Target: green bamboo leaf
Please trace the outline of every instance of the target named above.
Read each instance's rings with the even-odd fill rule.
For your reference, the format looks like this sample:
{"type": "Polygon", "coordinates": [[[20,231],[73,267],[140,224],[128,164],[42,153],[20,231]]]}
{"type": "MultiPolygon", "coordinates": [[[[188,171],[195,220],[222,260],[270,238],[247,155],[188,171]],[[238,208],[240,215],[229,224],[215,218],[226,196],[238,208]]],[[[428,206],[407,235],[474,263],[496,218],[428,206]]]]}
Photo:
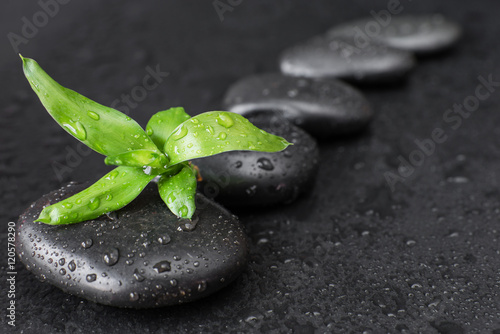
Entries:
{"type": "Polygon", "coordinates": [[[283,150],[290,145],[284,138],[270,134],[256,127],[241,115],[233,113],[220,111],[213,111],[200,114],[185,121],[177,127],[167,140],[164,146],[163,151],[168,155],[171,165],[193,159],[209,156],[228,151],[237,150],[245,150],[267,152],[275,152],[283,150]]]}
{"type": "Polygon", "coordinates": [[[163,200],[172,212],[179,217],[191,219],[195,211],[195,196],[197,183],[196,176],[196,172],[192,167],[187,164],[182,164],[182,168],[177,174],[170,175],[166,173],[161,175],[158,183],[158,187],[160,195],[163,200]]]}
{"type": "Polygon", "coordinates": [[[31,86],[50,115],[70,134],[97,152],[106,155],[116,155],[131,150],[148,150],[161,153],[156,146],[146,134],[139,124],[124,114],[114,109],[99,104],[81,95],[74,91],[61,86],[48,75],[38,64],[35,60],[22,57],[24,73],[31,86]]]}
{"type": "Polygon", "coordinates": [[[117,155],[113,156],[109,156],[105,158],[105,163],[108,165],[115,165],[122,166],[137,167],[145,169],[148,167],[157,169],[165,171],[167,167],[168,161],[167,157],[162,153],[159,154],[155,152],[147,150],[133,150],[135,151],[130,151],[117,155]]]}
{"type": "Polygon", "coordinates": [[[154,177],[154,175],[147,175],[139,168],[121,166],[114,169],[88,188],[64,200],[44,208],[41,213],[37,221],[52,225],[58,225],[82,222],[82,221],[94,219],[108,212],[115,211],[125,206],[138,196],[144,188],[154,177]]]}
{"type": "Polygon", "coordinates": [[[185,112],[184,108],[180,107],[172,108],[167,110],[161,111],[153,115],[149,121],[146,127],[146,132],[150,138],[151,138],[158,148],[162,149],[167,139],[176,127],[186,120],[191,117],[185,112]]]}

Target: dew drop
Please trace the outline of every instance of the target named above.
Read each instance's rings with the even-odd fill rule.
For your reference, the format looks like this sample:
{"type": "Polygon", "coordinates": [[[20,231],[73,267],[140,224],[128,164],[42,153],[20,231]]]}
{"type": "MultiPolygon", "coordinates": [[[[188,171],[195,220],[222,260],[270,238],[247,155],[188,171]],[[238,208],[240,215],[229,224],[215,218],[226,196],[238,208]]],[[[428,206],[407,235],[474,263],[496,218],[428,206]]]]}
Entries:
{"type": "Polygon", "coordinates": [[[95,274],[88,274],[86,277],[87,282],[92,282],[96,281],[97,277],[97,275],[95,274]]]}
{"type": "Polygon", "coordinates": [[[117,263],[119,259],[119,250],[113,247],[106,251],[103,255],[103,260],[106,265],[111,266],[117,263]]]}
{"type": "Polygon", "coordinates": [[[243,164],[241,161],[237,161],[234,163],[234,167],[237,168],[241,168],[243,164]]]}
{"type": "Polygon", "coordinates": [[[186,126],[182,125],[181,126],[177,128],[177,129],[171,136],[173,140],[177,141],[183,138],[188,134],[188,130],[186,126]]]}
{"type": "Polygon", "coordinates": [[[75,122],[71,121],[66,123],[62,123],[62,126],[69,132],[78,139],[81,140],[85,140],[87,136],[86,130],[84,126],[79,122],[75,122]]]}
{"type": "Polygon", "coordinates": [[[141,282],[145,280],[145,277],[142,275],[141,274],[138,270],[139,269],[135,269],[134,272],[133,277],[134,277],[136,281],[141,282]]]}
{"type": "Polygon", "coordinates": [[[73,260],[69,262],[68,265],[68,269],[73,272],[76,268],[76,264],[75,264],[74,260],[73,260]]]}
{"type": "Polygon", "coordinates": [[[171,264],[170,262],[165,260],[157,263],[153,266],[154,270],[158,273],[162,273],[166,271],[170,271],[171,269],[171,264]]]}
{"type": "Polygon", "coordinates": [[[204,292],[206,290],[207,286],[207,282],[203,280],[199,283],[197,288],[198,292],[204,292]]]}
{"type": "Polygon", "coordinates": [[[129,295],[130,302],[131,301],[135,301],[139,300],[139,296],[140,297],[138,293],[136,292],[131,292],[129,295]]]}
{"type": "Polygon", "coordinates": [[[149,136],[153,135],[154,132],[152,128],[148,126],[146,129],[146,134],[149,136]]]}
{"type": "Polygon", "coordinates": [[[95,197],[93,198],[89,201],[88,207],[92,210],[95,210],[99,207],[100,203],[100,201],[98,197],[95,197]]]}
{"type": "Polygon", "coordinates": [[[167,234],[165,234],[163,235],[158,238],[158,242],[163,245],[164,245],[168,244],[171,240],[170,236],[167,234]]]}
{"type": "Polygon", "coordinates": [[[189,210],[187,207],[187,206],[184,205],[180,207],[179,212],[179,216],[183,217],[187,215],[189,210]]]}
{"type": "Polygon", "coordinates": [[[66,259],[62,258],[61,259],[60,258],[58,262],[59,264],[59,265],[63,266],[65,264],[65,260],[66,259]]]}
{"type": "Polygon", "coordinates": [[[113,180],[118,176],[119,172],[115,170],[111,172],[110,172],[108,176],[108,179],[113,180]]]}
{"type": "Polygon", "coordinates": [[[229,115],[220,113],[222,114],[219,114],[217,118],[216,117],[216,122],[222,126],[226,128],[229,128],[233,126],[234,125],[234,121],[229,115]]]}
{"type": "Polygon", "coordinates": [[[179,226],[177,230],[179,231],[183,231],[188,232],[193,231],[196,227],[199,220],[199,218],[196,214],[191,220],[187,219],[181,219],[180,222],[179,226]]]}
{"type": "Polygon", "coordinates": [[[171,279],[170,282],[171,285],[173,286],[177,286],[177,280],[175,279],[171,279]]]}
{"type": "Polygon", "coordinates": [[[168,204],[172,204],[176,199],[176,197],[174,193],[175,192],[171,192],[168,196],[167,198],[167,202],[168,204]]]}
{"type": "Polygon", "coordinates": [[[225,140],[227,138],[227,134],[224,132],[220,132],[218,138],[218,139],[223,140],[225,140]]]}
{"type": "Polygon", "coordinates": [[[93,241],[90,237],[89,239],[84,240],[81,244],[83,248],[87,249],[91,247],[93,245],[93,241]]]}
{"type": "Polygon", "coordinates": [[[61,275],[65,275],[66,274],[66,270],[63,268],[62,267],[59,271],[59,272],[61,275]]]}
{"type": "Polygon", "coordinates": [[[274,168],[274,166],[270,160],[266,158],[262,157],[257,160],[257,166],[261,169],[268,171],[272,171],[274,168]]]}
{"type": "Polygon", "coordinates": [[[216,134],[215,133],[215,132],[212,126],[208,125],[206,127],[206,131],[210,133],[212,135],[216,134]]]}
{"type": "Polygon", "coordinates": [[[99,114],[96,113],[92,111],[87,111],[87,115],[92,119],[96,120],[96,121],[100,119],[100,118],[99,114]]]}
{"type": "Polygon", "coordinates": [[[108,193],[106,197],[106,200],[109,201],[113,199],[113,198],[112,194],[108,193]]]}

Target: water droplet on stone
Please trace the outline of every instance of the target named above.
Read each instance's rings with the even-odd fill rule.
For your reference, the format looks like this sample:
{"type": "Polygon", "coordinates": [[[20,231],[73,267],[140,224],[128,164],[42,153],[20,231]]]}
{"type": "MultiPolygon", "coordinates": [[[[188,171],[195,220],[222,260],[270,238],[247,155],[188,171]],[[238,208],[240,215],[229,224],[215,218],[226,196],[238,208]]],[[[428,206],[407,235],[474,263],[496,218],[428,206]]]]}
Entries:
{"type": "Polygon", "coordinates": [[[76,264],[75,264],[74,260],[73,260],[69,262],[68,265],[68,269],[73,272],[76,268],[76,264]]]}
{"type": "Polygon", "coordinates": [[[199,220],[199,218],[196,214],[191,220],[187,219],[182,219],[180,220],[178,230],[180,231],[184,231],[188,232],[193,231],[196,227],[199,220]]]}
{"type": "Polygon", "coordinates": [[[163,245],[164,245],[168,244],[171,240],[170,236],[167,234],[165,234],[163,235],[158,238],[158,242],[163,245]]]}
{"type": "Polygon", "coordinates": [[[140,297],[138,293],[134,292],[131,292],[129,295],[130,302],[131,301],[135,301],[139,300],[139,296],[140,297]]]}
{"type": "Polygon", "coordinates": [[[97,279],[97,275],[95,274],[88,274],[86,277],[87,282],[93,282],[97,279]]]}
{"type": "Polygon", "coordinates": [[[162,273],[166,271],[170,271],[171,269],[171,264],[170,262],[165,260],[157,263],[153,266],[154,270],[158,273],[162,273]]]}
{"type": "Polygon", "coordinates": [[[133,276],[134,277],[136,281],[141,282],[145,280],[145,277],[142,275],[141,274],[138,270],[139,269],[135,269],[133,276]]]}
{"type": "Polygon", "coordinates": [[[261,169],[268,171],[272,171],[274,168],[274,166],[270,160],[266,158],[259,158],[257,161],[257,166],[261,169]]]}
{"type": "Polygon", "coordinates": [[[93,241],[90,237],[89,239],[84,240],[81,244],[83,248],[87,249],[91,247],[93,245],[93,241]]]}
{"type": "Polygon", "coordinates": [[[119,259],[119,253],[118,249],[114,248],[110,248],[110,249],[106,251],[103,255],[103,260],[106,265],[111,266],[117,263],[119,259]]]}

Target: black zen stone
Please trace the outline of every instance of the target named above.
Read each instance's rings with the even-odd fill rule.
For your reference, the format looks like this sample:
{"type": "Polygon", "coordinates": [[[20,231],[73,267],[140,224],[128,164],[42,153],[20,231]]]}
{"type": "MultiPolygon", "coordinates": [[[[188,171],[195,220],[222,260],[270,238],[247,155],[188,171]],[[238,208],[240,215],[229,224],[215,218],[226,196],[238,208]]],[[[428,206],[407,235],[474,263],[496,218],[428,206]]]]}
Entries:
{"type": "Polygon", "coordinates": [[[225,209],[201,195],[197,195],[197,210],[192,221],[179,219],[170,212],[157,193],[156,185],[149,185],[139,197],[126,207],[108,216],[103,216],[94,220],[70,225],[52,226],[34,222],[43,207],[80,191],[85,187],[70,184],[39,199],[20,217],[17,228],[17,255],[30,271],[40,278],[67,292],[98,303],[119,307],[148,308],[184,303],[207,296],[224,287],[236,278],[247,263],[248,243],[242,224],[225,209]]]}
{"type": "Polygon", "coordinates": [[[391,82],[399,80],[415,66],[415,60],[413,54],[407,51],[393,48],[376,41],[370,41],[359,46],[351,36],[318,36],[304,43],[289,48],[282,53],[280,60],[281,71],[286,75],[310,77],[337,77],[353,81],[367,83],[380,83],[391,82]]]}
{"type": "Polygon", "coordinates": [[[382,42],[392,47],[406,50],[421,54],[428,54],[441,51],[450,47],[457,42],[461,34],[461,29],[459,25],[447,19],[439,14],[428,14],[426,15],[415,15],[395,16],[384,18],[377,20],[372,17],[358,20],[340,25],[331,29],[328,33],[329,36],[347,36],[354,38],[356,45],[360,46],[373,40],[382,42]]]}
{"type": "Polygon", "coordinates": [[[224,99],[224,106],[227,110],[244,115],[248,114],[254,111],[277,111],[286,118],[316,137],[324,137],[348,134],[359,131],[367,125],[372,118],[373,114],[371,106],[361,92],[347,84],[334,78],[321,78],[315,79],[285,76],[277,73],[269,73],[250,76],[242,79],[230,87],[224,99]]]}
{"type": "Polygon", "coordinates": [[[281,203],[289,203],[296,199],[301,193],[309,189],[312,184],[317,171],[319,150],[315,141],[310,135],[281,117],[266,112],[253,115],[248,117],[251,122],[260,128],[272,133],[283,137],[294,144],[283,151],[274,153],[269,153],[246,151],[233,151],[194,161],[200,170],[203,180],[199,185],[199,190],[208,197],[214,198],[219,202],[230,207],[245,207],[266,206],[281,203]]]}

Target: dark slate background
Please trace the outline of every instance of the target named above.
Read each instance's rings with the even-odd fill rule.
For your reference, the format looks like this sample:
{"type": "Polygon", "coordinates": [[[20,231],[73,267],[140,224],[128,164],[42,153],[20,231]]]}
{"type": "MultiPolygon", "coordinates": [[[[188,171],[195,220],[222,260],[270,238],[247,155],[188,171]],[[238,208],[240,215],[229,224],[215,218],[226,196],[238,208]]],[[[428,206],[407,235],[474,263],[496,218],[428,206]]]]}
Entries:
{"type": "MultiPolygon", "coordinates": [[[[227,332],[362,333],[500,333],[500,223],[500,171],[500,91],[494,93],[454,131],[443,119],[444,111],[475,93],[479,75],[500,81],[499,2],[495,0],[469,2],[425,0],[417,1],[401,0],[404,14],[438,12],[461,23],[465,35],[455,49],[439,56],[423,58],[406,82],[390,86],[361,87],[377,112],[370,129],[360,136],[321,142],[321,165],[313,191],[292,205],[250,213],[239,212],[252,240],[251,260],[248,268],[232,285],[209,298],[188,305],[152,310],[124,310],[98,305],[64,293],[36,279],[18,262],[15,331],[6,324],[7,221],[16,221],[19,214],[37,198],[69,181],[94,181],[108,170],[99,154],[83,152],[85,160],[67,160],[68,152],[78,150],[78,142],[58,127],[43,108],[23,77],[20,61],[7,38],[7,32],[21,33],[24,16],[30,21],[42,7],[34,1],[3,0],[0,8],[2,41],[0,53],[1,89],[0,146],[1,298],[1,332],[32,333],[169,333],[178,332],[223,333],[227,332]],[[407,158],[417,147],[414,141],[428,139],[435,128],[443,128],[448,138],[393,192],[385,181],[384,172],[397,172],[400,156],[407,158]],[[73,167],[59,179],[52,166],[69,162],[73,167]]],[[[284,48],[328,29],[335,24],[387,8],[387,1],[288,1],[244,1],[225,15],[222,23],[211,1],[72,1],[59,7],[59,12],[26,43],[18,46],[24,56],[35,58],[59,82],[107,106],[142,83],[148,65],[170,73],[168,77],[129,113],[143,126],[154,112],[182,104],[191,114],[219,108],[225,89],[244,75],[277,70],[277,57],[284,48]]]]}

